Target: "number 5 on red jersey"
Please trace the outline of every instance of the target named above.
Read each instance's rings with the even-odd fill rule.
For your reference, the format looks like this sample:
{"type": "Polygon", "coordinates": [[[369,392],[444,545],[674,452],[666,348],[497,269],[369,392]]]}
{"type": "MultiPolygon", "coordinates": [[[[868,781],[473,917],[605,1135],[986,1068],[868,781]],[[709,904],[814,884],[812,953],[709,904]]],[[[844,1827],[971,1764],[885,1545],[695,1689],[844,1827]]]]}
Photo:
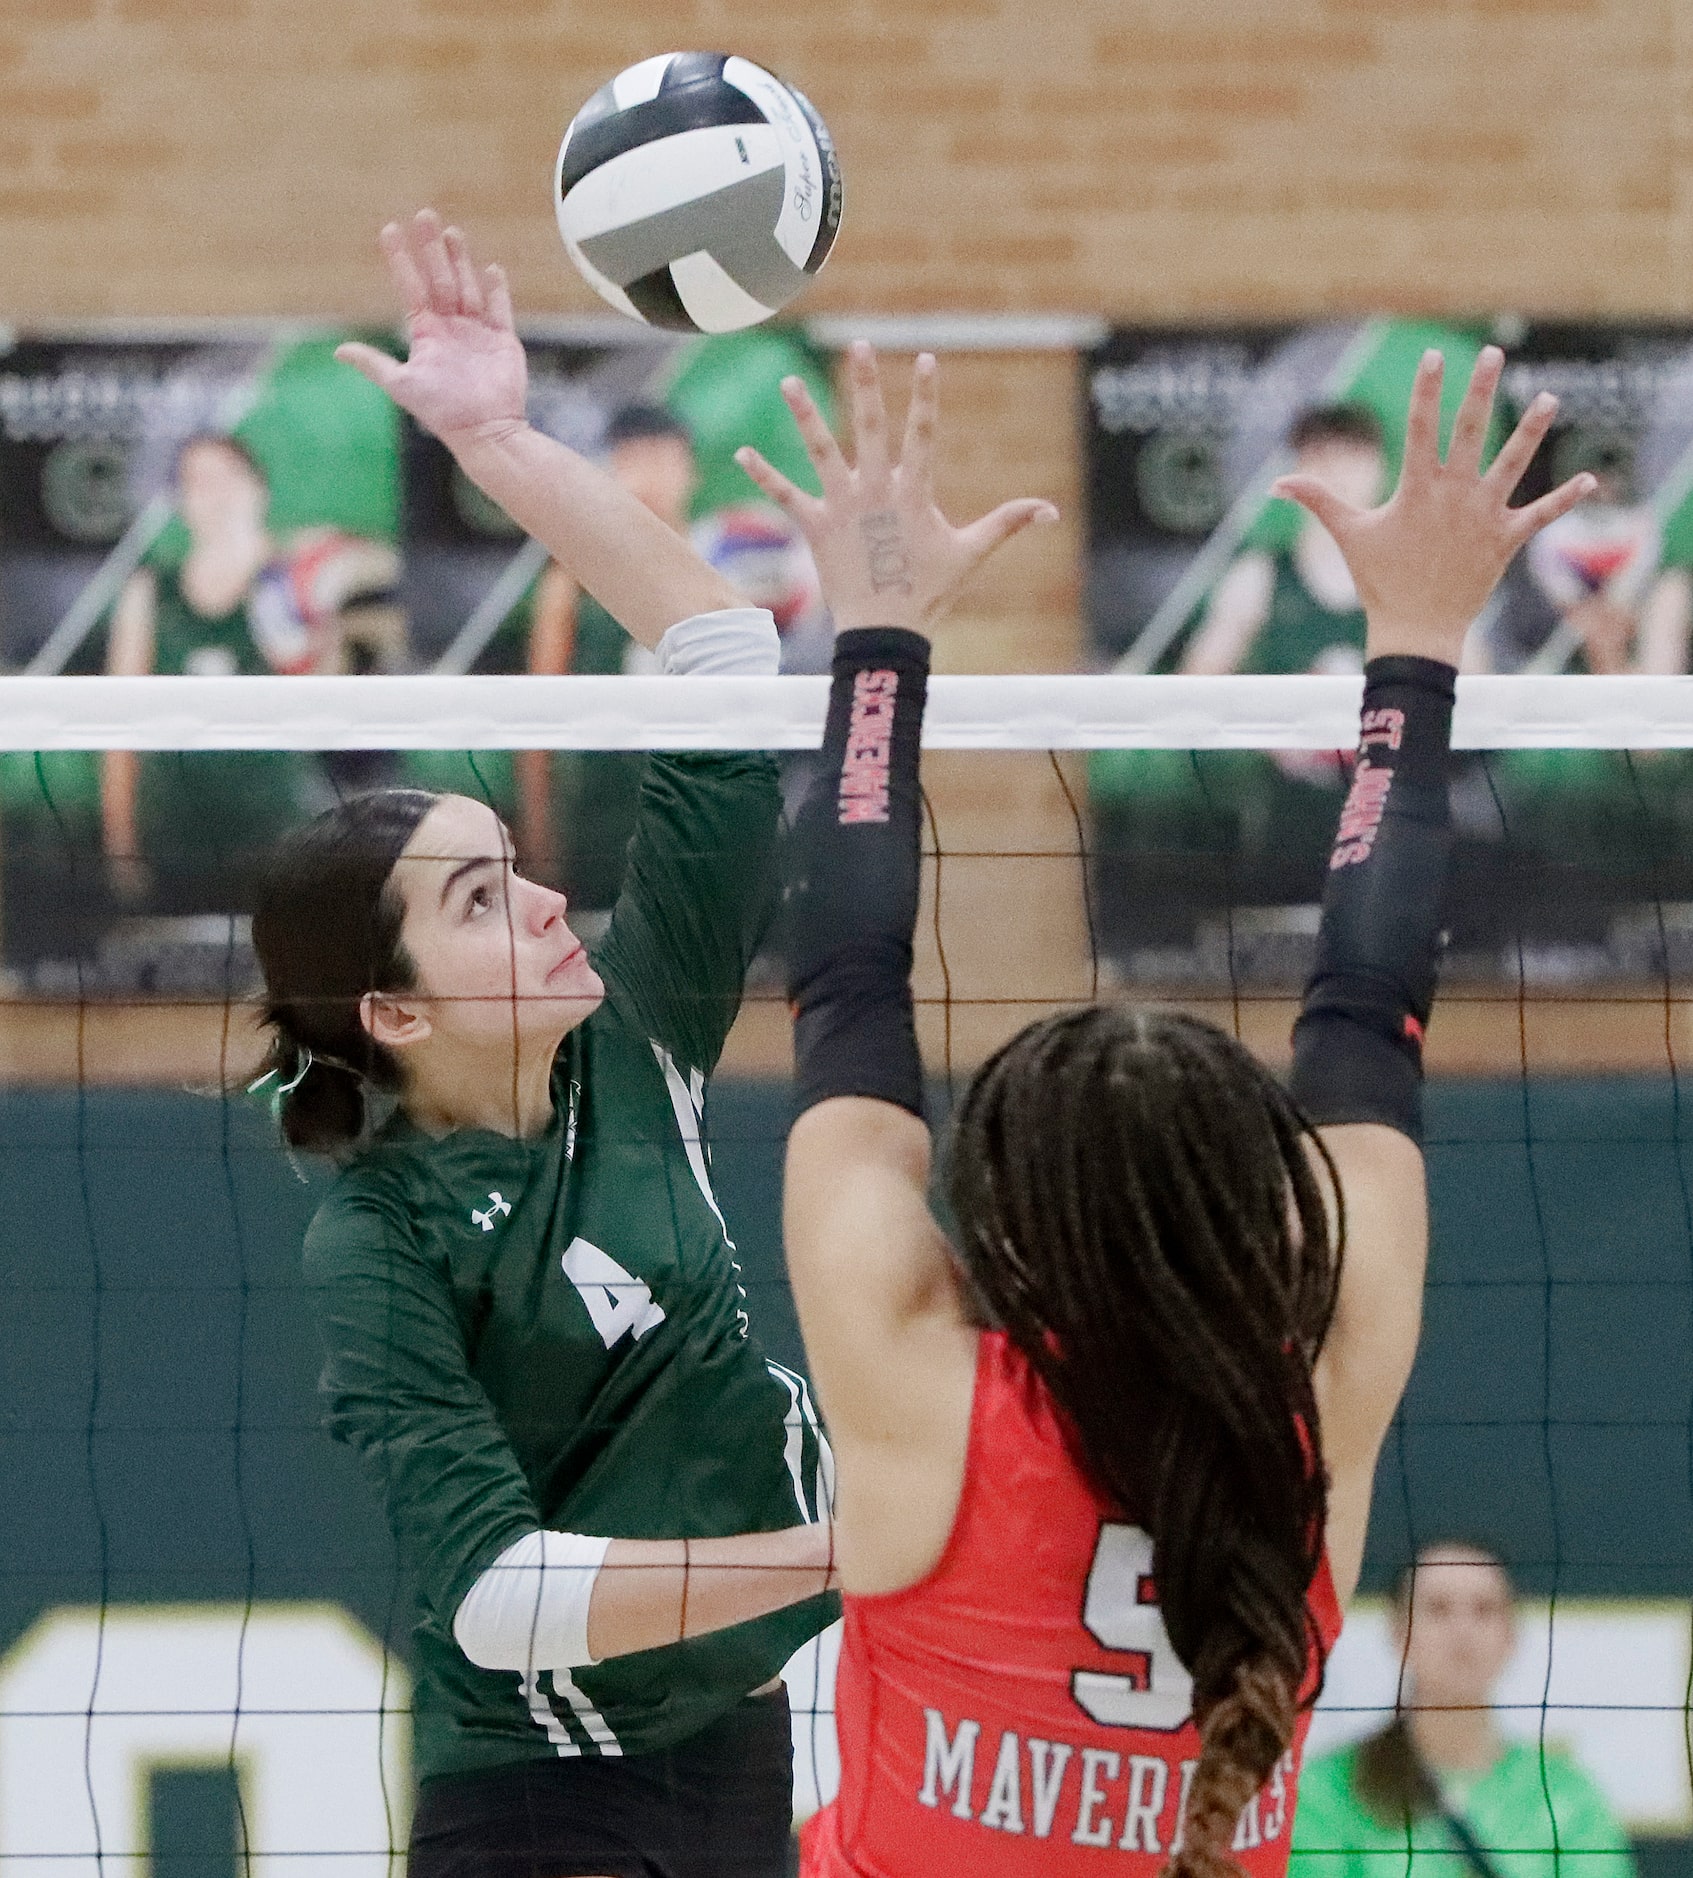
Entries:
{"type": "Polygon", "coordinates": [[[1150,1536],[1133,1525],[1102,1523],[1087,1580],[1083,1613],[1084,1627],[1103,1648],[1126,1659],[1123,1670],[1115,1673],[1075,1668],[1071,1680],[1072,1696],[1084,1713],[1101,1725],[1171,1732],[1181,1729],[1191,1717],[1193,1685],[1170,1643],[1159,1608],[1151,1568],[1153,1547],[1150,1536]]]}

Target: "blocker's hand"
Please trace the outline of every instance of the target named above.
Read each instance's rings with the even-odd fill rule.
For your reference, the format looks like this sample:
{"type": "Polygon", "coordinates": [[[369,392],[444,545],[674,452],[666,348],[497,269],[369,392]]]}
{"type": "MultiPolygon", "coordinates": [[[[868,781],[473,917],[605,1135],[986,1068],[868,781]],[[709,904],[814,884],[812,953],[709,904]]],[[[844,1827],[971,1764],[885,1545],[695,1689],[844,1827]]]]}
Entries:
{"type": "Polygon", "coordinates": [[[890,456],[889,426],[876,356],[869,345],[859,341],[850,348],[849,366],[856,463],[849,465],[800,378],[786,378],[781,388],[822,486],[821,500],[799,489],[749,446],[738,451],[735,459],[758,487],[790,517],[812,548],[824,594],[839,630],[874,625],[924,629],[943,615],[970,574],[999,546],[1030,523],[1056,521],[1059,513],[1051,503],[1031,498],[1009,501],[964,528],[950,525],[934,500],[933,470],[938,411],[936,360],[929,354],[919,354],[902,444],[897,458],[890,456]]]}
{"type": "Polygon", "coordinates": [[[1497,347],[1481,352],[1452,430],[1446,461],[1441,463],[1438,439],[1444,357],[1434,349],[1423,355],[1410,400],[1404,461],[1398,486],[1384,506],[1362,510],[1308,475],[1283,476],[1271,492],[1299,502],[1329,531],[1343,552],[1368,615],[1367,655],[1410,654],[1458,665],[1467,631],[1515,554],[1534,534],[1596,490],[1596,479],[1583,472],[1533,503],[1512,509],[1511,498],[1557,413],[1557,400],[1545,392],[1535,398],[1485,474],[1479,467],[1505,357],[1497,347]]]}
{"type": "Polygon", "coordinates": [[[394,283],[406,310],[409,356],[403,363],[368,345],[348,341],[334,355],[361,372],[432,433],[448,444],[525,422],[527,369],[524,350],[516,335],[505,272],[496,264],[478,272],[461,231],[443,225],[433,210],[424,209],[406,226],[390,223],[381,230],[380,241],[394,283]]]}

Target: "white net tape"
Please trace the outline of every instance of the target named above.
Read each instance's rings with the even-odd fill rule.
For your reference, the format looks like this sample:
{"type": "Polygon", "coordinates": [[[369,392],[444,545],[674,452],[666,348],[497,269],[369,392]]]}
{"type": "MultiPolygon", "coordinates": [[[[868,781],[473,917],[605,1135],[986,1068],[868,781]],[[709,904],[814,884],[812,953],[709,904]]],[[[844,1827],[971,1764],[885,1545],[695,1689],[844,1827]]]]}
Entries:
{"type": "MultiPolygon", "coordinates": [[[[457,676],[246,678],[146,677],[0,679],[0,750],[421,749],[806,749],[820,744],[829,681],[813,677],[766,678],[457,676]]],[[[1362,680],[1343,676],[1151,676],[1064,674],[935,677],[923,740],[935,749],[1338,749],[1354,744],[1362,680]]],[[[1459,749],[1561,748],[1646,750],[1693,747],[1693,677],[1476,676],[1460,680],[1453,741],[1459,749]]]]}

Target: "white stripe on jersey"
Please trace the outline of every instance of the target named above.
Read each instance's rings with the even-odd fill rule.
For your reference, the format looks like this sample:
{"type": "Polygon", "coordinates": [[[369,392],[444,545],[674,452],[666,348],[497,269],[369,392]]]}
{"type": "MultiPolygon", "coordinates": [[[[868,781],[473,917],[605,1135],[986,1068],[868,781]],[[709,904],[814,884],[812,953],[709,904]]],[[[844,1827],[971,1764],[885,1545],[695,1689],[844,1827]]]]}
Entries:
{"type": "Polygon", "coordinates": [[[784,1416],[784,1459],[791,1477],[794,1493],[802,1521],[807,1524],[812,1523],[812,1515],[806,1500],[802,1475],[804,1448],[804,1427],[800,1407],[800,1380],[781,1365],[767,1359],[767,1366],[772,1376],[785,1385],[790,1396],[790,1405],[784,1416]]]}
{"type": "Polygon", "coordinates": [[[667,1088],[691,1169],[702,1194],[723,1230],[726,1243],[733,1249],[733,1243],[712,1189],[702,1133],[704,1098],[704,1078],[696,1068],[686,1080],[670,1052],[655,1040],[648,1040],[665,1077],[667,1088]]]}
{"type": "Polygon", "coordinates": [[[750,1324],[745,1305],[746,1291],[740,1283],[741,1268],[733,1256],[737,1250],[714,1194],[710,1178],[708,1154],[703,1138],[705,1079],[696,1068],[685,1078],[670,1052],[656,1039],[648,1040],[665,1078],[667,1089],[692,1172],[703,1197],[720,1225],[736,1278],[737,1295],[742,1302],[736,1309],[742,1335],[749,1333],[750,1324]]]}
{"type": "Polygon", "coordinates": [[[555,1669],[552,1673],[555,1690],[565,1695],[590,1738],[605,1756],[622,1756],[623,1750],[614,1733],[602,1715],[593,1707],[568,1670],[555,1669]]]}
{"type": "Polygon", "coordinates": [[[533,1719],[544,1731],[560,1757],[581,1757],[582,1751],[554,1712],[545,1692],[540,1687],[540,1672],[532,1670],[521,1677],[521,1688],[533,1719]]]}
{"type": "Polygon", "coordinates": [[[790,1408],[783,1420],[786,1431],[785,1458],[794,1486],[796,1500],[805,1523],[817,1523],[833,1510],[835,1465],[831,1449],[812,1402],[806,1378],[767,1357],[767,1368],[790,1392],[790,1408]],[[816,1464],[812,1502],[808,1504],[804,1487],[804,1440],[808,1430],[816,1446],[816,1464]]]}

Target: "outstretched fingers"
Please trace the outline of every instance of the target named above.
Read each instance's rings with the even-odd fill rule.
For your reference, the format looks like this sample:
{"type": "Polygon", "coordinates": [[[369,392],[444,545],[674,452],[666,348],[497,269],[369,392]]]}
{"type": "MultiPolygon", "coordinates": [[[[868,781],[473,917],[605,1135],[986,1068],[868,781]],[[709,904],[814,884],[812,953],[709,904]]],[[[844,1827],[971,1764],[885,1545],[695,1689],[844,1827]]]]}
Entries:
{"type": "Polygon", "coordinates": [[[508,278],[503,267],[496,263],[488,266],[484,271],[485,317],[489,324],[508,333],[514,330],[514,317],[508,278]]]}
{"type": "Polygon", "coordinates": [[[1405,484],[1433,477],[1439,471],[1439,428],[1444,359],[1440,351],[1431,348],[1423,353],[1414,382],[1408,409],[1405,447],[1401,483],[1405,484]]]}
{"type": "Polygon", "coordinates": [[[735,462],[766,497],[786,513],[803,532],[821,515],[824,505],[776,469],[753,446],[743,446],[735,452],[735,462]]]}
{"type": "Polygon", "coordinates": [[[1453,423],[1447,454],[1447,469],[1467,478],[1479,474],[1481,457],[1491,425],[1493,404],[1504,366],[1504,353],[1497,346],[1485,346],[1478,355],[1467,390],[1453,423]]]}
{"type": "Polygon", "coordinates": [[[448,249],[441,219],[432,209],[423,209],[415,215],[409,229],[409,245],[414,262],[427,287],[429,309],[439,315],[450,318],[460,311],[458,281],[448,249]]]}
{"type": "Polygon", "coordinates": [[[379,243],[387,262],[392,280],[404,306],[408,319],[429,310],[429,290],[410,248],[405,231],[398,222],[390,222],[380,230],[379,243]]]}
{"type": "Polygon", "coordinates": [[[393,395],[401,377],[403,369],[399,362],[383,351],[362,342],[348,341],[337,346],[334,355],[337,361],[352,367],[381,389],[393,395]]]}
{"type": "Polygon", "coordinates": [[[920,353],[916,358],[899,465],[902,475],[917,503],[925,506],[933,500],[933,471],[935,439],[938,425],[938,365],[933,353],[920,353]]]}
{"type": "Polygon", "coordinates": [[[1507,499],[1516,489],[1557,415],[1558,401],[1551,393],[1541,392],[1532,401],[1491,465],[1484,479],[1502,499],[1507,499]]]}
{"type": "Polygon", "coordinates": [[[1277,479],[1268,492],[1273,496],[1294,501],[1307,510],[1338,542],[1343,539],[1351,524],[1357,520],[1363,511],[1333,491],[1329,486],[1313,476],[1305,474],[1289,474],[1277,479]]]}
{"type": "Polygon", "coordinates": [[[458,303],[465,314],[479,318],[483,315],[485,302],[480,277],[471,259],[467,239],[459,228],[449,226],[444,232],[444,245],[454,274],[458,303]]]}
{"type": "Polygon", "coordinates": [[[781,391],[826,495],[845,491],[851,476],[836,440],[803,380],[795,375],[782,380],[781,391]]]}
{"type": "Polygon", "coordinates": [[[1032,498],[1010,500],[957,532],[972,565],[984,560],[1013,536],[1032,524],[1049,525],[1060,520],[1058,508],[1048,500],[1032,498]]]}
{"type": "Polygon", "coordinates": [[[866,341],[854,341],[849,349],[849,374],[855,454],[855,470],[860,478],[879,483],[888,473],[888,421],[878,364],[874,350],[866,341]]]}
{"type": "Polygon", "coordinates": [[[1535,534],[1596,492],[1598,485],[1597,480],[1591,473],[1583,472],[1531,503],[1511,511],[1513,537],[1518,548],[1535,534]]]}

